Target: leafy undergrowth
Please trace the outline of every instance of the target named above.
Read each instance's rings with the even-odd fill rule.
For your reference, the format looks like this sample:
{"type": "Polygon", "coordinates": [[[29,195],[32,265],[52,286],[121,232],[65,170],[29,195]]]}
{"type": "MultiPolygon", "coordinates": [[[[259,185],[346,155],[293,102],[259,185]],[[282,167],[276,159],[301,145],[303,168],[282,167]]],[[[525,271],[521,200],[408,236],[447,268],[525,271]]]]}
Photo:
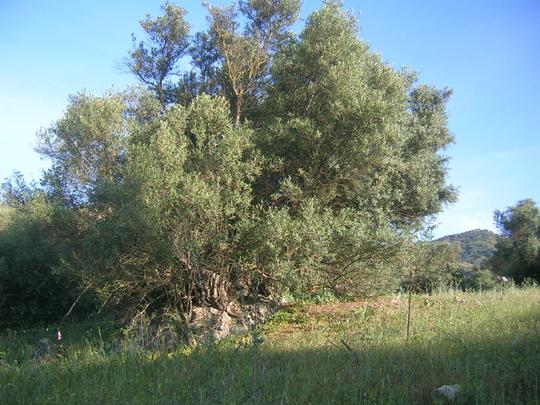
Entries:
{"type": "Polygon", "coordinates": [[[213,345],[179,349],[175,352],[151,353],[138,350],[117,350],[102,337],[96,338],[96,330],[80,336],[70,345],[67,337],[63,354],[41,363],[28,359],[29,345],[22,337],[12,333],[0,336],[0,403],[129,404],[367,404],[448,403],[433,390],[444,384],[460,384],[461,390],[451,403],[474,404],[540,404],[540,288],[517,289],[511,288],[503,291],[479,293],[448,292],[414,297],[410,341],[405,340],[406,296],[399,296],[360,302],[294,306],[280,310],[259,332],[264,339],[237,337],[213,345]]]}

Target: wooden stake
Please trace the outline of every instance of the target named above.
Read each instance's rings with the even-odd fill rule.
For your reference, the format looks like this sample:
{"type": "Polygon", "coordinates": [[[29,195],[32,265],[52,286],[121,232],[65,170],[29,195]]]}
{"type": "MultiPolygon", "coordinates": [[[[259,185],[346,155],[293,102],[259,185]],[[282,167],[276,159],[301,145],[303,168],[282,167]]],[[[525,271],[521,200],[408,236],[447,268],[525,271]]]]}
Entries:
{"type": "Polygon", "coordinates": [[[409,288],[408,295],[408,303],[407,324],[407,342],[409,342],[410,336],[410,331],[411,311],[412,291],[412,282],[413,270],[411,266],[409,273],[409,279],[408,290],[409,288]]]}

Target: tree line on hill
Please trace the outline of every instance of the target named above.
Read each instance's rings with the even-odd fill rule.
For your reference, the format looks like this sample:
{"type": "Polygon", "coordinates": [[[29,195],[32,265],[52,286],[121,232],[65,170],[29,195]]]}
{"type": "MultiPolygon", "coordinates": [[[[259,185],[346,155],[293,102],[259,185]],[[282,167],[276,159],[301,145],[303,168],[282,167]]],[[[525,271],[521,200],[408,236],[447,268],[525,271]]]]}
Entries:
{"type": "MultiPolygon", "coordinates": [[[[247,0],[225,7],[208,6],[209,28],[191,35],[185,9],[166,2],[161,16],[140,21],[147,38],[135,43],[124,63],[143,86],[97,96],[82,92],[70,97],[66,112],[53,126],[38,133],[38,152],[52,163],[38,184],[28,184],[17,174],[4,184],[0,212],[0,321],[3,325],[60,319],[75,301],[78,315],[107,311],[128,319],[143,315],[158,320],[177,319],[189,324],[196,305],[225,309],[232,302],[250,302],[262,297],[276,299],[285,295],[308,297],[328,293],[340,297],[363,296],[398,288],[412,262],[427,275],[445,276],[453,253],[451,248],[419,242],[419,237],[430,225],[433,217],[457,197],[454,188],[447,184],[447,159],[443,150],[454,140],[447,127],[446,103],[452,92],[418,83],[415,72],[391,68],[358,37],[358,21],[336,1],[328,1],[310,16],[299,36],[289,31],[300,11],[300,0],[247,0]],[[192,69],[182,72],[177,66],[188,58],[192,69]]],[[[501,213],[501,225],[509,219],[501,213]]]]}
{"type": "Polygon", "coordinates": [[[457,234],[449,235],[437,239],[436,242],[453,244],[459,246],[459,253],[458,262],[479,267],[492,257],[494,252],[497,241],[497,234],[488,230],[476,229],[457,234]]]}
{"type": "Polygon", "coordinates": [[[534,200],[530,199],[524,199],[503,211],[496,210],[494,214],[494,221],[500,233],[499,235],[487,230],[474,230],[454,235],[445,236],[436,240],[437,243],[444,243],[452,245],[456,250],[456,261],[454,265],[454,282],[464,288],[488,288],[497,284],[497,276],[503,276],[514,281],[519,284],[527,280],[540,282],[540,212],[534,200]]]}

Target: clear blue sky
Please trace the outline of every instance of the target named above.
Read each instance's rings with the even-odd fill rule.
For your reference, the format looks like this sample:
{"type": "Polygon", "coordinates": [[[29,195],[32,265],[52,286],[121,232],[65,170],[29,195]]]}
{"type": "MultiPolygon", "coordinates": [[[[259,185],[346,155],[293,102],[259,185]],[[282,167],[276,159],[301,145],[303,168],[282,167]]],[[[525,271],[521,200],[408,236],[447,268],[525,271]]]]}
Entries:
{"type": "MultiPolygon", "coordinates": [[[[530,197],[540,203],[540,3],[536,0],[425,0],[421,1],[383,0],[344,1],[345,7],[358,13],[362,29],[361,36],[394,67],[408,66],[419,72],[421,82],[454,88],[454,95],[449,105],[450,126],[457,143],[450,148],[450,181],[460,188],[460,201],[440,215],[436,236],[478,228],[493,229],[492,213],[496,208],[503,209],[521,199],[530,197]]],[[[33,150],[36,131],[59,118],[66,107],[68,95],[84,89],[98,95],[113,87],[121,89],[135,80],[119,68],[121,60],[131,45],[131,32],[141,37],[138,21],[148,13],[155,16],[159,13],[160,2],[147,0],[97,0],[89,1],[47,0],[0,0],[0,180],[19,170],[30,178],[38,178],[42,169],[48,165],[33,150]]],[[[175,2],[189,10],[188,18],[195,31],[206,27],[205,13],[198,0],[175,2]]],[[[302,18],[321,5],[321,0],[305,2],[302,18]]]]}

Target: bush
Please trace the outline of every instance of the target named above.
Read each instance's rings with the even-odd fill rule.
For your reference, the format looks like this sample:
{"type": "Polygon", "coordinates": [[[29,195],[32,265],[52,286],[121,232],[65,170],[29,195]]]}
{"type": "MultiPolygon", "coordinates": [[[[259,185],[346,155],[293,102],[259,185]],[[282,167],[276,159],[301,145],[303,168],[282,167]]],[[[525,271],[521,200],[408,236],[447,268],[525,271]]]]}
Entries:
{"type": "MultiPolygon", "coordinates": [[[[69,227],[62,228],[61,224],[67,225],[67,218],[51,204],[47,202],[43,195],[37,194],[27,203],[12,213],[8,226],[0,235],[0,323],[4,326],[12,326],[37,322],[58,322],[68,310],[81,291],[80,279],[78,274],[64,264],[63,259],[72,240],[69,227]]],[[[80,302],[79,314],[89,311],[94,306],[88,294],[80,302]]]]}
{"type": "Polygon", "coordinates": [[[474,268],[466,268],[462,267],[455,271],[453,275],[456,286],[461,289],[466,290],[478,291],[495,289],[499,284],[494,273],[489,270],[474,268]]]}
{"type": "Polygon", "coordinates": [[[413,291],[419,293],[425,292],[429,293],[439,289],[447,287],[452,284],[452,273],[455,269],[456,265],[456,260],[459,254],[459,249],[454,245],[446,243],[421,243],[419,242],[408,251],[407,263],[409,263],[408,267],[413,267],[412,281],[407,277],[402,279],[401,288],[407,290],[411,281],[413,291]]]}

